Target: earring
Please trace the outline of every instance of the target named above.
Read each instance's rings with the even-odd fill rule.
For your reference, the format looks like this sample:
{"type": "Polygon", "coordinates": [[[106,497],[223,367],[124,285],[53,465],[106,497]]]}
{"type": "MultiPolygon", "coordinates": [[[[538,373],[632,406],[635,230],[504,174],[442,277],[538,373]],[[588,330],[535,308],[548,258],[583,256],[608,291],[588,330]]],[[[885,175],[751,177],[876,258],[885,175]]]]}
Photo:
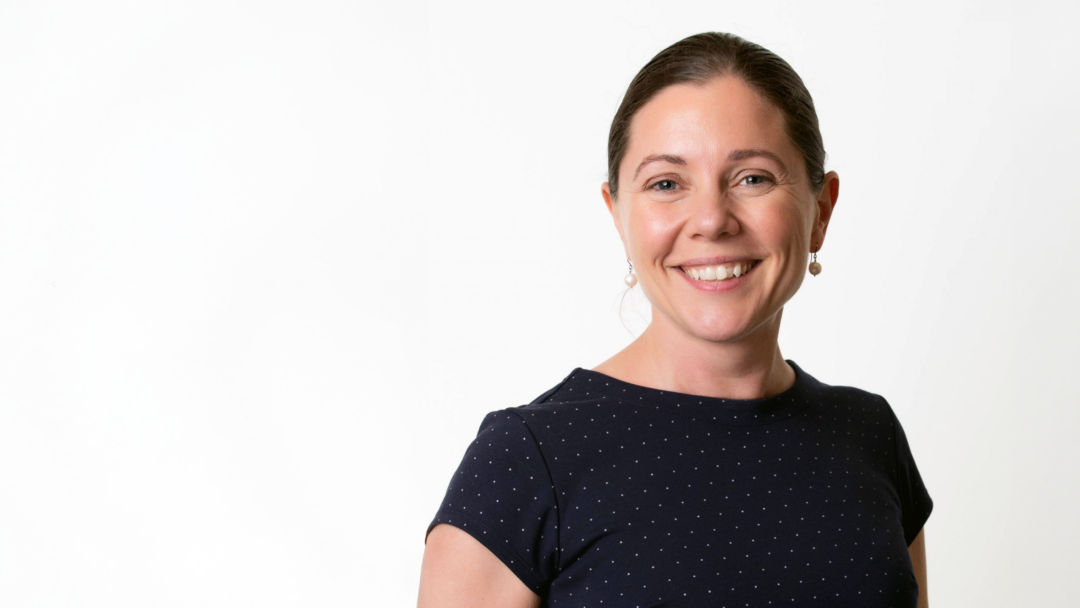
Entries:
{"type": "Polygon", "coordinates": [[[625,284],[629,287],[632,288],[636,285],[637,281],[637,277],[633,272],[632,262],[628,259],[629,268],[629,272],[625,275],[624,280],[625,284]]]}
{"type": "Polygon", "coordinates": [[[808,268],[809,272],[814,276],[818,275],[821,271],[821,264],[816,261],[816,252],[812,252],[812,260],[808,268]]]}

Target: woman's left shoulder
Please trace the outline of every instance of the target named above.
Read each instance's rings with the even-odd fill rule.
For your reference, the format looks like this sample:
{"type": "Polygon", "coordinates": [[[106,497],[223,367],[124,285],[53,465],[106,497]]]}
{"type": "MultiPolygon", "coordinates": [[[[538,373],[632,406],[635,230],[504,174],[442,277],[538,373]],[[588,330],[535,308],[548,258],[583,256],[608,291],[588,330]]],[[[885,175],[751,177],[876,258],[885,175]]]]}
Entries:
{"type": "Polygon", "coordinates": [[[880,394],[858,387],[847,385],[831,385],[818,382],[816,388],[815,393],[821,404],[828,409],[832,409],[836,412],[872,418],[876,420],[889,421],[894,417],[893,411],[888,401],[880,394]]]}
{"type": "Polygon", "coordinates": [[[820,380],[799,367],[800,380],[806,395],[826,408],[853,414],[858,413],[879,417],[889,418],[892,414],[892,409],[887,400],[880,394],[855,386],[843,384],[830,384],[820,380]]]}

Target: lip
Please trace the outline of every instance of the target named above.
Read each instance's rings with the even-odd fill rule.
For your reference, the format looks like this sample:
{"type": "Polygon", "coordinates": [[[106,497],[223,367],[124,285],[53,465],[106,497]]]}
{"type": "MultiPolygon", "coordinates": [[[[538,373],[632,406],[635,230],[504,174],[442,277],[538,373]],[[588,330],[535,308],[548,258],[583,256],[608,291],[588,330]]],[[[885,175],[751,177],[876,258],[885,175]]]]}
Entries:
{"type": "MultiPolygon", "coordinates": [[[[754,274],[756,270],[760,265],[761,260],[757,260],[751,269],[747,272],[738,277],[731,278],[721,281],[704,281],[695,279],[689,275],[679,266],[674,267],[677,272],[689,282],[691,286],[701,291],[714,293],[721,292],[727,292],[736,289],[746,281],[748,277],[754,274]]],[[[725,258],[700,258],[693,260],[689,260],[684,264],[689,265],[714,264],[725,263],[729,261],[745,260],[745,257],[739,258],[729,257],[725,258]],[[702,262],[698,260],[725,260],[722,262],[702,262]]]]}
{"type": "Polygon", "coordinates": [[[760,261],[760,259],[749,256],[717,256],[713,257],[704,257],[685,260],[673,266],[680,267],[702,265],[718,265],[732,262],[748,260],[760,261]]]}

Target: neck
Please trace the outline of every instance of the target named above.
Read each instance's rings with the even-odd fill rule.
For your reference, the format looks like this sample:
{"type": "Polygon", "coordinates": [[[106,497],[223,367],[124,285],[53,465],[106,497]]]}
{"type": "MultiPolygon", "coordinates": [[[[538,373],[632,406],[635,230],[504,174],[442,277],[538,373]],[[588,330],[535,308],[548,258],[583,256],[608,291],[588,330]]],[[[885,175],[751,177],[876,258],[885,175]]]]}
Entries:
{"type": "Polygon", "coordinates": [[[782,356],[777,340],[782,309],[774,317],[745,336],[724,342],[706,340],[691,334],[654,309],[652,323],[632,344],[596,369],[612,371],[616,377],[639,385],[697,395],[736,399],[753,399],[772,396],[787,390],[795,381],[795,373],[782,356]]]}

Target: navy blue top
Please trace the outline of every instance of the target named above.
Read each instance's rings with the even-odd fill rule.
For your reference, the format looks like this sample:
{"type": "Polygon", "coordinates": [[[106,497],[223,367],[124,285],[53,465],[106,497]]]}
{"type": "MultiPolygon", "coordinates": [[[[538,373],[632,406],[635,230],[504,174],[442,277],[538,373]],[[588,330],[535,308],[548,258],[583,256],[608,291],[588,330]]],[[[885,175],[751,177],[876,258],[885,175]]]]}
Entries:
{"type": "Polygon", "coordinates": [[[529,404],[488,412],[469,446],[427,531],[442,522],[464,529],[488,548],[549,606],[599,607],[804,606],[916,607],[919,590],[907,549],[931,513],[933,503],[921,479],[901,425],[884,397],[861,389],[824,384],[787,359],[797,376],[793,387],[775,396],[746,400],[705,397],[644,387],[579,367],[529,404]]]}

